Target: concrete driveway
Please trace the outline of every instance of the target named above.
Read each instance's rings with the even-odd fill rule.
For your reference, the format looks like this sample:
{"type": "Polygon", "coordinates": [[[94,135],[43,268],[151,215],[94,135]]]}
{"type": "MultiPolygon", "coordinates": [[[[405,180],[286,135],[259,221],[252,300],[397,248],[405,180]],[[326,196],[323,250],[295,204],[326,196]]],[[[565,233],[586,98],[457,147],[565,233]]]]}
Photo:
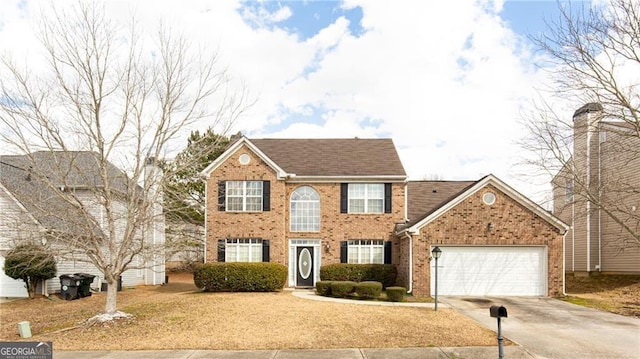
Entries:
{"type": "Polygon", "coordinates": [[[492,297],[441,297],[441,301],[448,304],[455,310],[477,321],[488,328],[497,331],[497,320],[489,316],[489,306],[494,305],[502,305],[507,308],[508,318],[502,320],[503,336],[521,345],[532,354],[539,358],[635,358],[640,358],[640,319],[631,318],[575,305],[551,298],[511,297],[502,298],[492,297]]]}

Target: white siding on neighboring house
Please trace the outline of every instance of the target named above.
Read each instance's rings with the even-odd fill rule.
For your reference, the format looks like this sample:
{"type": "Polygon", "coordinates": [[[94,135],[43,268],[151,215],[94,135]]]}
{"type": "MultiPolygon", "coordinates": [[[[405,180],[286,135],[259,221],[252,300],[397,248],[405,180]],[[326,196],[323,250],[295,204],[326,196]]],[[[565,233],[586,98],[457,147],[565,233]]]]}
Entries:
{"type": "MultiPolygon", "coordinates": [[[[86,273],[97,276],[92,287],[97,290],[105,277],[78,248],[78,244],[64,244],[49,236],[45,242],[43,229],[36,219],[48,221],[49,217],[40,213],[41,217],[29,215],[28,210],[33,210],[32,206],[23,207],[19,200],[30,201],[29,193],[16,190],[22,187],[12,181],[22,173],[13,174],[8,172],[1,172],[6,175],[1,178],[4,182],[0,182],[0,260],[4,259],[4,254],[20,240],[29,239],[46,244],[56,256],[57,264],[56,277],[47,281],[45,291],[51,293],[60,291],[59,276],[63,274],[86,273]],[[9,186],[14,192],[10,192],[3,186],[9,186]]],[[[95,219],[94,223],[99,226],[104,234],[111,236],[121,247],[128,223],[127,203],[115,195],[107,213],[100,194],[77,184],[99,175],[92,166],[92,153],[74,153],[64,154],[78,159],[77,165],[79,174],[72,173],[69,179],[72,186],[77,185],[79,187],[67,187],[62,189],[79,200],[87,213],[95,219]],[[110,232],[108,213],[112,215],[113,232],[110,232]]],[[[146,284],[164,284],[164,252],[160,249],[159,254],[145,258],[136,259],[129,265],[133,268],[122,273],[122,283],[124,287],[146,284]]],[[[161,200],[153,205],[153,211],[158,215],[156,220],[151,226],[135,225],[137,243],[126,245],[132,248],[156,246],[164,246],[164,219],[161,200]],[[145,240],[142,246],[140,240],[145,240]]],[[[25,287],[23,283],[4,276],[0,276],[0,288],[8,290],[17,286],[25,287]]],[[[75,232],[83,234],[91,231],[83,227],[75,228],[75,232]]],[[[55,230],[57,222],[46,224],[55,230]]],[[[103,256],[108,257],[107,248],[102,248],[103,256]]],[[[46,161],[49,154],[38,153],[46,161]]],[[[68,218],[67,225],[71,225],[73,218],[68,218]]],[[[7,164],[8,168],[14,168],[14,165],[7,164]]],[[[90,238],[75,238],[81,241],[90,238]]],[[[23,161],[13,157],[16,162],[23,161]]],[[[161,175],[160,171],[151,173],[161,175]]],[[[62,219],[65,213],[60,213],[62,219]]]]}
{"type": "MultiPolygon", "coordinates": [[[[94,192],[90,191],[78,191],[75,194],[91,215],[95,216],[104,233],[109,235],[109,222],[106,216],[106,209],[100,203],[94,192]]],[[[120,241],[123,237],[127,226],[126,209],[126,204],[122,201],[115,201],[112,205],[113,220],[115,221],[115,230],[116,240],[120,241]]],[[[146,284],[154,284],[147,280],[145,281],[144,271],[136,269],[126,270],[122,275],[122,279],[123,287],[127,287],[146,284]]],[[[139,261],[135,260],[130,265],[134,267],[139,266],[139,261]]],[[[143,231],[139,229],[138,234],[142,237],[143,231]]],[[[94,274],[89,268],[86,273],[94,274]]],[[[104,275],[100,273],[101,279],[104,279],[104,275]]],[[[88,268],[83,265],[81,268],[88,268]]],[[[164,270],[162,275],[164,279],[164,270]]]]}
{"type": "Polygon", "coordinates": [[[28,229],[37,231],[37,227],[32,218],[27,215],[25,211],[6,190],[1,184],[0,187],[0,297],[29,297],[23,280],[16,280],[4,274],[4,262],[6,253],[15,245],[15,241],[24,236],[28,229]]]}
{"type": "MultiPolygon", "coordinates": [[[[59,276],[65,274],[85,273],[96,276],[91,286],[93,289],[98,290],[100,287],[100,279],[104,277],[102,274],[93,264],[67,258],[65,259],[57,259],[57,272],[54,278],[47,280],[47,293],[55,293],[60,292],[60,281],[59,276]]],[[[82,256],[78,255],[78,259],[82,256]]]]}
{"type": "MultiPolygon", "coordinates": [[[[5,275],[4,270],[0,271],[0,297],[4,297],[21,298],[28,297],[28,293],[26,289],[25,284],[22,280],[16,280],[5,275]]],[[[4,255],[0,255],[0,268],[4,268],[4,262],[5,260],[4,255]]]]}

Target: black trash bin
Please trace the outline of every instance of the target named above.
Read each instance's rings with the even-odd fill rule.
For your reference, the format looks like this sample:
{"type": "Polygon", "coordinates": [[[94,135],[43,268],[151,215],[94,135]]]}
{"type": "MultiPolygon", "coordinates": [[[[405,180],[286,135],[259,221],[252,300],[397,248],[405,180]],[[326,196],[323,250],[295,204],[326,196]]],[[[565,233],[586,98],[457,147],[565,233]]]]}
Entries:
{"type": "Polygon", "coordinates": [[[78,293],[79,297],[87,297],[92,295],[90,286],[96,276],[90,274],[84,273],[76,273],[73,275],[80,279],[80,284],[78,289],[78,293]]]}
{"type": "MultiPolygon", "coordinates": [[[[117,291],[122,291],[122,276],[119,276],[119,278],[117,284],[117,291]]],[[[108,290],[108,285],[107,283],[103,281],[101,284],[101,291],[104,292],[108,290]]]]}
{"type": "Polygon", "coordinates": [[[61,294],[62,299],[69,300],[78,299],[78,290],[81,283],[80,278],[75,275],[71,274],[64,274],[59,276],[60,280],[61,288],[60,296],[61,294]]]}

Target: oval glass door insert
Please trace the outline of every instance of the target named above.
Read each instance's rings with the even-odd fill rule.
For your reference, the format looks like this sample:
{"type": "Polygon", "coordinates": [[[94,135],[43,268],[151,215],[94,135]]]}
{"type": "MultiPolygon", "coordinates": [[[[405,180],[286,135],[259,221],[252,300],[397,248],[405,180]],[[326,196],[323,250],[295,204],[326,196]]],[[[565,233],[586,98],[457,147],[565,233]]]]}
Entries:
{"type": "Polygon", "coordinates": [[[298,266],[299,271],[300,275],[303,279],[307,279],[310,276],[312,268],[312,261],[311,254],[307,248],[304,248],[300,253],[299,257],[298,266]]]}

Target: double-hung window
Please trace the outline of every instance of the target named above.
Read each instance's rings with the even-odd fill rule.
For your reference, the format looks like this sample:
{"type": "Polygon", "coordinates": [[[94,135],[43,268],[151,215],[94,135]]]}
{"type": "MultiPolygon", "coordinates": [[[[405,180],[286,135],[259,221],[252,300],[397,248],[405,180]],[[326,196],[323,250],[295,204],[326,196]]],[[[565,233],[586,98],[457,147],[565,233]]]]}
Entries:
{"type": "Polygon", "coordinates": [[[226,239],[225,262],[262,262],[262,239],[226,239]]]}
{"type": "Polygon", "coordinates": [[[269,262],[269,241],[258,238],[227,238],[218,241],[218,262],[269,262]]]}
{"type": "Polygon", "coordinates": [[[378,184],[362,184],[358,183],[356,184],[349,184],[348,190],[349,206],[349,213],[383,213],[384,197],[384,186],[382,183],[378,184]]]}
{"type": "Polygon", "coordinates": [[[372,214],[391,213],[391,183],[343,183],[341,186],[341,213],[361,213],[372,214]]]}
{"type": "Polygon", "coordinates": [[[218,204],[221,211],[236,212],[253,212],[268,211],[270,203],[269,199],[270,191],[270,181],[221,181],[218,188],[219,192],[218,204]]]}
{"type": "Polygon", "coordinates": [[[349,240],[347,244],[347,251],[348,263],[359,264],[382,264],[385,262],[384,241],[380,240],[349,240]]]}

